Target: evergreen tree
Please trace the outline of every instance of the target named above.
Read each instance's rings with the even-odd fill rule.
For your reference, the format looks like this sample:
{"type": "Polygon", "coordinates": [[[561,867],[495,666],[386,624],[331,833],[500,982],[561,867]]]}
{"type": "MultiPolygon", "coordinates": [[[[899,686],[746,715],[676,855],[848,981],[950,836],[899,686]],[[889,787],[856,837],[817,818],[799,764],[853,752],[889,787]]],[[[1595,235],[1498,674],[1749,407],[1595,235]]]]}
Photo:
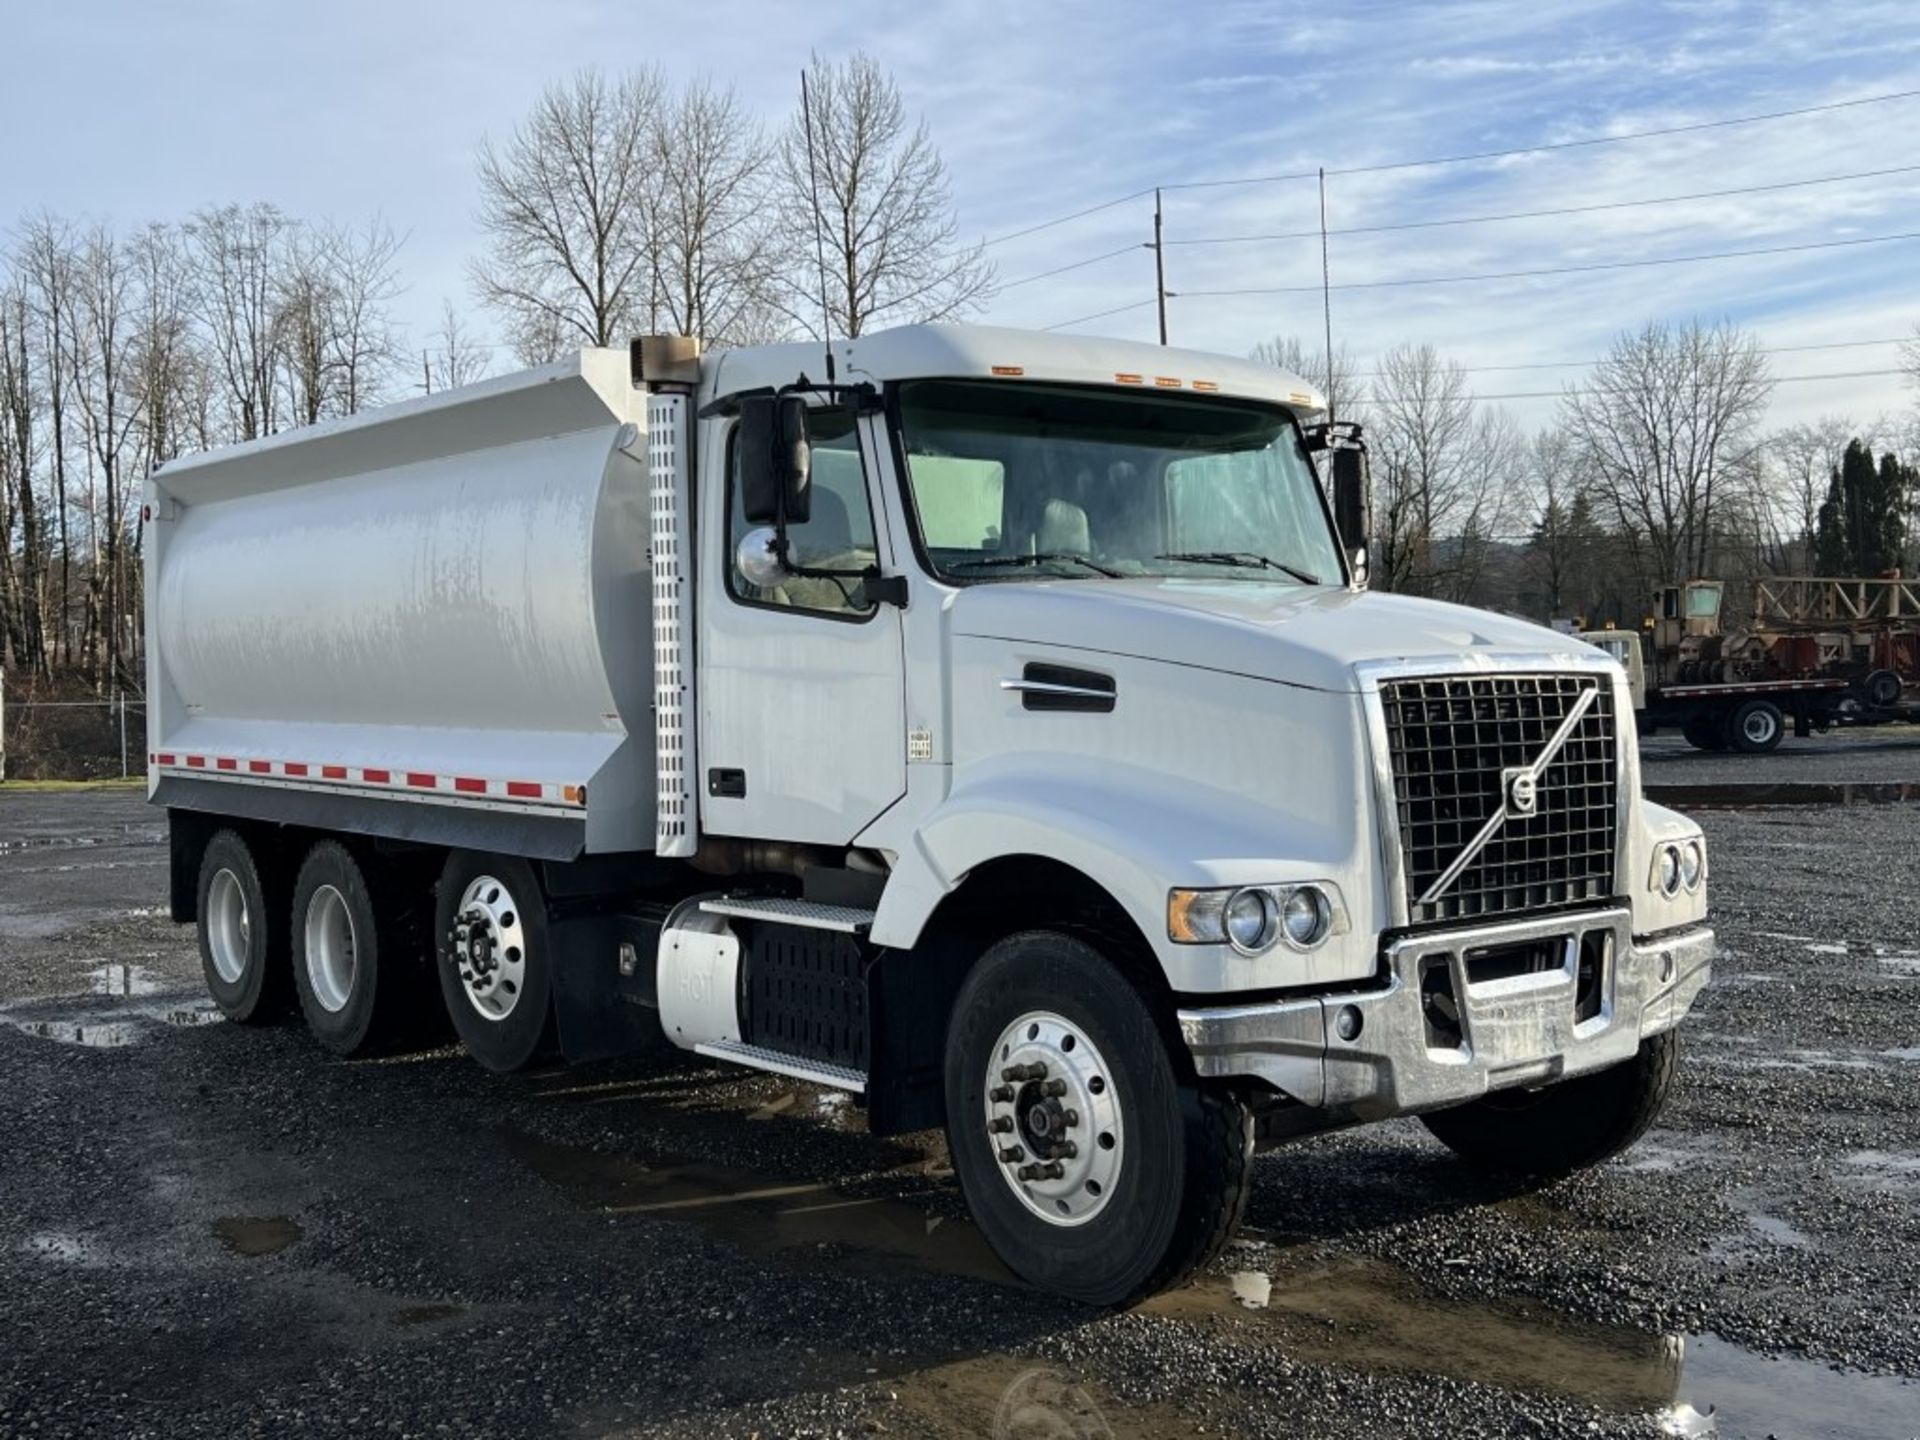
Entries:
{"type": "Polygon", "coordinates": [[[1875,500],[1879,485],[1872,449],[1856,437],[1842,455],[1841,484],[1845,520],[1847,569],[1841,574],[1862,575],[1876,573],[1878,518],[1875,512],[1875,500]]]}
{"type": "Polygon", "coordinates": [[[1824,576],[1844,576],[1852,570],[1847,520],[1847,510],[1841,470],[1836,467],[1831,470],[1827,494],[1819,508],[1816,527],[1816,560],[1819,573],[1824,576]]]}

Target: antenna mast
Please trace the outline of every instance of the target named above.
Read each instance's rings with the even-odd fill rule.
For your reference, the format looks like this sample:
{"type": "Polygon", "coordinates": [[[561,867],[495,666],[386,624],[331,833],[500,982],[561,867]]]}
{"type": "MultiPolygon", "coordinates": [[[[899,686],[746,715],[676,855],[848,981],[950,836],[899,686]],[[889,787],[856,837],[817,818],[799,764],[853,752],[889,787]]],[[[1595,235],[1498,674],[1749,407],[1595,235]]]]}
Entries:
{"type": "Polygon", "coordinates": [[[825,348],[827,384],[834,384],[835,370],[831,339],[832,320],[828,302],[827,275],[824,254],[824,237],[817,178],[810,97],[807,72],[803,67],[801,78],[804,135],[807,149],[810,195],[823,320],[823,341],[825,348]]]}

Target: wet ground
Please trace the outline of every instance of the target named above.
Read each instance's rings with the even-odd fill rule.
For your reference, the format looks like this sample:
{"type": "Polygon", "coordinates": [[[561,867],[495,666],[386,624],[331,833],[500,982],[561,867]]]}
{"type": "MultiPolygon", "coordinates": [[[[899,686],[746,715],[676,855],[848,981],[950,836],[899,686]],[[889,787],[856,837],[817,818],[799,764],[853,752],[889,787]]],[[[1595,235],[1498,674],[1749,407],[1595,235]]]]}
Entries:
{"type": "Polygon", "coordinates": [[[1876,727],[1839,729],[1798,739],[1789,731],[1776,751],[1761,755],[1697,751],[1674,730],[1640,739],[1644,782],[1651,787],[1672,784],[1759,783],[1920,782],[1920,726],[1889,725],[1876,727]]]}
{"type": "Polygon", "coordinates": [[[906,1436],[951,1437],[1419,1437],[1703,1434],[1889,1440],[1919,1436],[1920,1244],[1920,810],[1908,804],[1708,814],[1723,960],[1691,1026],[1681,1091],[1665,1122],[1622,1161],[1533,1193],[1477,1182],[1411,1122],[1320,1139],[1261,1157],[1245,1237],[1203,1280],[1124,1315],[1094,1315],[1025,1291],[1001,1270],[967,1221],[937,1136],[876,1143],[837,1097],[783,1080],[711,1070],[680,1055],[496,1081],[446,1047],[364,1064],[326,1059],[295,1025],[250,1030],[217,1020],[202,997],[191,935],[165,922],[162,830],[132,791],[0,796],[0,1435],[906,1436]]]}

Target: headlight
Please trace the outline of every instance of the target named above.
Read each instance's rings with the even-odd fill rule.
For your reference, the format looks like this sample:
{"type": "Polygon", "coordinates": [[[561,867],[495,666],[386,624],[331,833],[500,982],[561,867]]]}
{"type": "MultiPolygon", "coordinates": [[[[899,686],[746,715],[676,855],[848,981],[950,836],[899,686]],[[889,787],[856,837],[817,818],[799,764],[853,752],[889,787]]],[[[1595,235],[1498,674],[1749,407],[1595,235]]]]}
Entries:
{"type": "Polygon", "coordinates": [[[1248,955],[1260,953],[1271,947],[1275,940],[1277,927],[1277,907],[1271,892],[1258,889],[1240,889],[1227,899],[1223,919],[1226,937],[1236,950],[1248,955]]]}
{"type": "Polygon", "coordinates": [[[1332,926],[1332,908],[1325,892],[1313,885],[1304,885],[1293,890],[1287,895],[1282,911],[1282,925],[1288,943],[1298,949],[1311,949],[1327,938],[1332,926]]]}
{"type": "Polygon", "coordinates": [[[1345,933],[1351,926],[1338,888],[1328,880],[1308,883],[1258,885],[1230,888],[1170,890],[1168,897],[1167,928],[1169,940],[1184,944],[1226,943],[1241,955],[1262,955],[1283,940],[1289,948],[1301,951],[1315,949],[1332,935],[1345,933]]]}
{"type": "Polygon", "coordinates": [[[1660,848],[1657,863],[1657,885],[1662,894],[1670,898],[1677,893],[1681,882],[1681,863],[1679,847],[1668,843],[1660,848]]]}
{"type": "Polygon", "coordinates": [[[1705,863],[1703,842],[1695,838],[1682,846],[1679,853],[1680,879],[1684,888],[1690,892],[1697,890],[1703,876],[1705,863]]]}

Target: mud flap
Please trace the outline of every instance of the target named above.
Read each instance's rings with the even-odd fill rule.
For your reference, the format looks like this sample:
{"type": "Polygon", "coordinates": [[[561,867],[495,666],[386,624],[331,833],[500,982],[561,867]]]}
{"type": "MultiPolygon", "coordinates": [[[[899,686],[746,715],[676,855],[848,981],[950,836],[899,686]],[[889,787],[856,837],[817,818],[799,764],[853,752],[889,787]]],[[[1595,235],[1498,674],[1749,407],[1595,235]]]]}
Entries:
{"type": "Polygon", "coordinates": [[[555,963],[553,994],[555,1016],[563,1055],[570,1064],[613,1058],[667,1046],[656,1007],[655,966],[661,926],[656,918],[602,913],[554,920],[551,926],[555,963]],[[623,974],[623,952],[629,967],[623,974]]]}

